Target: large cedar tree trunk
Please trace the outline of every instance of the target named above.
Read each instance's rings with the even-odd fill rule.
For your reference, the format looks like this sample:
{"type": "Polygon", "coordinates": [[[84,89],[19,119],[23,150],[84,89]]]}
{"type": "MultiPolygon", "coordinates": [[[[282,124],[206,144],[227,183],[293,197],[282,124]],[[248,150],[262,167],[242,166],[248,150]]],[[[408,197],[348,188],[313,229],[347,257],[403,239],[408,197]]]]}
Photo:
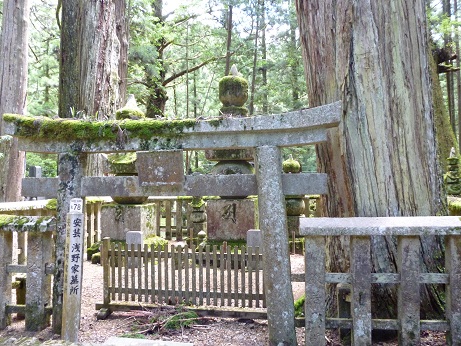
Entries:
{"type": "MultiPolygon", "coordinates": [[[[310,105],[315,106],[339,100],[343,101],[343,113],[340,128],[330,131],[328,143],[317,146],[319,169],[329,174],[329,194],[325,202],[326,215],[339,217],[362,216],[434,215],[445,212],[436,150],[429,68],[424,3],[416,0],[372,1],[325,0],[320,1],[297,0],[296,4],[310,105]]],[[[377,272],[395,271],[395,241],[389,237],[375,237],[372,241],[372,253],[373,269],[377,272]]],[[[345,257],[349,252],[347,238],[331,238],[327,246],[329,271],[347,271],[349,264],[345,257]]],[[[437,271],[437,264],[442,263],[442,249],[440,238],[424,236],[421,240],[423,257],[423,270],[437,271]]],[[[374,313],[380,317],[395,316],[395,295],[391,288],[381,286],[375,290],[374,313]]],[[[422,287],[424,299],[422,317],[431,312],[440,312],[441,300],[434,287],[422,287]]]]}
{"type": "MultiPolygon", "coordinates": [[[[122,51],[125,55],[121,57],[120,43],[117,34],[122,35],[128,33],[123,27],[125,1],[120,0],[100,1],[95,0],[81,1],[63,1],[62,6],[61,49],[59,99],[59,117],[84,117],[96,119],[105,119],[112,118],[116,110],[120,105],[119,83],[126,80],[126,76],[119,77],[119,59],[126,60],[125,47],[122,51]],[[117,32],[117,22],[121,25],[117,32]]],[[[78,182],[73,186],[60,186],[58,197],[58,230],[56,238],[56,260],[53,291],[53,329],[55,333],[60,333],[62,317],[63,273],[63,263],[65,240],[65,222],[69,198],[80,197],[78,182]]],[[[96,155],[92,155],[87,159],[85,155],[75,156],[61,153],[59,160],[60,174],[64,180],[69,179],[68,174],[76,174],[76,180],[80,179],[80,173],[78,169],[73,169],[66,173],[65,168],[73,164],[86,171],[86,175],[99,175],[103,172],[102,161],[96,155]]],[[[126,37],[123,45],[127,44],[126,37]]]]}
{"type": "MultiPolygon", "coordinates": [[[[6,0],[3,3],[2,32],[1,31],[0,53],[0,120],[5,113],[24,114],[26,109],[28,46],[29,0],[20,1],[6,0]]],[[[24,174],[24,167],[25,157],[24,153],[18,151],[18,147],[17,138],[12,138],[8,136],[2,136],[0,139],[0,202],[20,200],[21,194],[21,180],[24,174]]]]}

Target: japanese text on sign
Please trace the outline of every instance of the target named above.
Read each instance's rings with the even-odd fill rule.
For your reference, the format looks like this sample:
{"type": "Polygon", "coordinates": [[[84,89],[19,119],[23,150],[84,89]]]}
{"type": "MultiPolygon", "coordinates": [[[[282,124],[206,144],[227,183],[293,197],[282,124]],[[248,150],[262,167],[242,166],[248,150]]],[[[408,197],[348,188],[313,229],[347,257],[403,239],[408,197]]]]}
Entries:
{"type": "Polygon", "coordinates": [[[68,289],[70,295],[76,295],[80,293],[79,291],[81,286],[82,270],[82,261],[83,227],[83,214],[79,215],[73,215],[70,221],[70,230],[69,235],[70,235],[68,252],[69,250],[68,259],[68,289]]]}

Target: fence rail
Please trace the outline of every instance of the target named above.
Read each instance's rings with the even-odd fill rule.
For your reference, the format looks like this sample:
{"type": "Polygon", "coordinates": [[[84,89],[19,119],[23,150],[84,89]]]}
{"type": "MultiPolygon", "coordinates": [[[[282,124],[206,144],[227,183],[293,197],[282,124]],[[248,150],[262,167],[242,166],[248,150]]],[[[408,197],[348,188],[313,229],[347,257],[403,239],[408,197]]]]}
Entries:
{"type": "Polygon", "coordinates": [[[102,247],[101,258],[103,267],[104,287],[104,299],[103,306],[108,307],[113,303],[127,302],[158,303],[174,304],[181,303],[204,306],[222,306],[265,308],[265,301],[262,272],[262,256],[259,252],[259,248],[234,247],[231,251],[225,244],[219,247],[215,246],[184,247],[172,246],[168,249],[145,245],[120,246],[110,242],[110,238],[104,238],[102,247]]]}
{"type": "Polygon", "coordinates": [[[418,345],[420,341],[420,330],[433,330],[446,331],[448,345],[461,345],[461,301],[458,296],[461,289],[461,223],[458,217],[401,217],[373,218],[320,218],[302,219],[300,233],[305,236],[306,284],[305,324],[306,328],[306,345],[324,345],[325,328],[351,328],[353,345],[371,345],[372,329],[399,330],[399,345],[418,345]],[[396,319],[371,319],[371,288],[373,283],[390,283],[398,285],[398,311],[396,319]],[[396,260],[398,273],[372,273],[371,252],[371,236],[395,236],[397,241],[397,253],[396,260]],[[431,235],[445,236],[445,273],[420,273],[420,237],[431,235]],[[325,249],[325,236],[350,236],[351,249],[350,254],[350,273],[325,273],[326,258],[325,249]],[[421,299],[419,285],[441,283],[445,284],[446,303],[444,320],[420,320],[420,309],[421,299]],[[350,318],[336,319],[325,318],[325,303],[326,295],[325,286],[326,282],[335,283],[349,283],[351,288],[350,318]]]}

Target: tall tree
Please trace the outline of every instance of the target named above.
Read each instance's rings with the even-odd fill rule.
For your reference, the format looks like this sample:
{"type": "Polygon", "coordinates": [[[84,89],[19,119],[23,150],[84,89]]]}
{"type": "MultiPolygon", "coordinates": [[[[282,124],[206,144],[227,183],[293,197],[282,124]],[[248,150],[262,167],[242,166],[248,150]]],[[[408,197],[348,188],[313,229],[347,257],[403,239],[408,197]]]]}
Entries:
{"type": "MultiPolygon", "coordinates": [[[[119,81],[125,79],[119,77],[120,44],[117,34],[117,19],[124,18],[120,13],[116,15],[116,0],[104,1],[66,1],[62,1],[61,42],[59,100],[59,117],[90,117],[96,119],[107,119],[113,116],[115,109],[120,106],[119,81]]],[[[68,209],[69,197],[80,197],[79,192],[69,186],[61,186],[58,195],[58,230],[56,238],[56,260],[53,291],[53,295],[56,299],[53,304],[53,328],[56,333],[60,333],[62,318],[63,271],[63,261],[65,241],[65,222],[68,209]]],[[[89,158],[74,156],[70,153],[60,155],[58,168],[63,167],[64,171],[68,167],[79,162],[83,165],[87,175],[97,175],[102,172],[101,161],[94,157],[89,158]]],[[[124,11],[124,2],[123,0],[117,10],[124,11]]],[[[73,171],[69,172],[65,171],[59,174],[77,174],[73,171]]]]}
{"type": "MultiPolygon", "coordinates": [[[[29,17],[30,11],[28,0],[20,1],[6,0],[3,4],[2,29],[0,47],[0,118],[6,113],[24,114],[26,109],[27,78],[29,17]]],[[[17,140],[9,137],[1,137],[0,150],[2,153],[2,157],[0,177],[0,201],[19,201],[21,194],[21,180],[24,174],[24,153],[18,151],[18,145],[17,140]]]]}
{"type": "MultiPolygon", "coordinates": [[[[435,215],[445,212],[436,149],[433,119],[432,100],[428,61],[424,2],[413,0],[403,0],[372,2],[368,1],[327,0],[320,5],[317,1],[297,0],[296,3],[310,106],[314,106],[338,100],[343,101],[343,114],[340,129],[331,131],[327,143],[317,147],[320,171],[330,172],[329,195],[326,201],[326,211],[328,216],[374,216],[435,215]]],[[[377,237],[372,240],[372,253],[373,269],[377,272],[391,272],[396,270],[393,260],[396,246],[391,238],[377,237]]],[[[346,271],[348,264],[343,255],[348,251],[346,239],[335,238],[328,240],[328,266],[331,271],[346,271]]],[[[423,267],[437,270],[437,262],[443,250],[440,239],[433,237],[422,237],[423,267]]],[[[381,297],[373,303],[383,317],[394,315],[394,292],[386,287],[376,287],[375,296],[381,297]]],[[[441,297],[430,287],[424,287],[422,314],[441,311],[441,297]]]]}

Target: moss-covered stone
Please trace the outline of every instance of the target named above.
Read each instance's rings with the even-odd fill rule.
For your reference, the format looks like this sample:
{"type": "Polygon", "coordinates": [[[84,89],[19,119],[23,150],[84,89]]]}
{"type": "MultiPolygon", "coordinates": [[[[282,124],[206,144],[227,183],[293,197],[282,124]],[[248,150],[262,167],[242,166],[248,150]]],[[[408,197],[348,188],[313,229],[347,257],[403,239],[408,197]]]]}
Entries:
{"type": "Polygon", "coordinates": [[[289,159],[285,160],[282,164],[283,172],[286,173],[297,173],[301,172],[301,167],[300,163],[296,160],[293,159],[292,155],[290,155],[289,159]]]}
{"type": "Polygon", "coordinates": [[[57,199],[50,199],[47,203],[45,207],[48,210],[52,210],[56,211],[57,209],[57,199]]]}
{"type": "Polygon", "coordinates": [[[135,152],[130,152],[128,153],[118,153],[110,154],[107,156],[110,169],[111,173],[117,175],[133,175],[137,174],[136,165],[135,167],[137,157],[135,152]]]}
{"type": "Polygon", "coordinates": [[[461,216],[461,198],[453,197],[449,197],[448,200],[448,205],[449,215],[454,216],[461,216]]]}
{"type": "Polygon", "coordinates": [[[303,317],[304,315],[304,311],[305,297],[304,295],[298,299],[294,302],[295,316],[296,317],[303,317]]]}
{"type": "Polygon", "coordinates": [[[191,207],[195,209],[199,209],[203,207],[205,205],[205,201],[200,197],[193,197],[191,203],[190,202],[191,207]]]}
{"type": "Polygon", "coordinates": [[[93,243],[90,247],[87,248],[87,260],[91,260],[93,255],[99,252],[100,252],[100,248],[101,242],[95,242],[97,243],[93,243]]]}
{"type": "Polygon", "coordinates": [[[94,264],[100,264],[101,262],[101,253],[99,252],[95,253],[91,256],[91,263],[94,264]]]}
{"type": "Polygon", "coordinates": [[[149,140],[156,137],[167,138],[176,138],[182,134],[185,129],[193,129],[197,123],[195,119],[169,120],[141,119],[143,120],[124,120],[92,121],[84,119],[62,119],[64,118],[53,119],[45,117],[39,117],[8,114],[4,114],[3,119],[6,123],[13,123],[16,127],[15,136],[43,141],[52,139],[58,141],[70,142],[80,140],[91,140],[95,141],[106,140],[117,140],[122,134],[129,138],[137,138],[143,140],[149,140]]]}
{"type": "Polygon", "coordinates": [[[123,120],[127,119],[136,120],[142,119],[146,117],[145,113],[142,110],[138,109],[134,109],[126,107],[124,107],[116,111],[115,118],[118,120],[123,120]]]}
{"type": "Polygon", "coordinates": [[[219,82],[219,98],[222,103],[225,107],[232,106],[236,106],[240,107],[244,105],[248,98],[248,82],[244,78],[237,76],[224,76],[219,82]]]}

